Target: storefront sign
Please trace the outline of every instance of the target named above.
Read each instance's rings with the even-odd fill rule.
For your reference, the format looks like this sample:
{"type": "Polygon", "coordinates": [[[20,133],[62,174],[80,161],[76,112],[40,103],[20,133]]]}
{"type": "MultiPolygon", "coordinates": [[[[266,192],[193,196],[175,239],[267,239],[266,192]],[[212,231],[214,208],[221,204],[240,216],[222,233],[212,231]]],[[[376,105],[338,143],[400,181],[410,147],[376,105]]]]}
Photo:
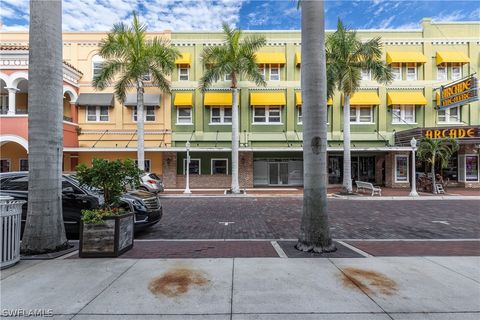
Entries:
{"type": "Polygon", "coordinates": [[[480,131],[478,127],[467,127],[463,128],[455,128],[425,129],[423,132],[423,136],[427,138],[433,139],[448,138],[474,138],[480,136],[480,131]]]}
{"type": "Polygon", "coordinates": [[[457,81],[448,85],[440,87],[440,99],[439,110],[447,109],[466,104],[470,102],[478,100],[478,82],[475,76],[472,75],[461,81],[457,81]]]}

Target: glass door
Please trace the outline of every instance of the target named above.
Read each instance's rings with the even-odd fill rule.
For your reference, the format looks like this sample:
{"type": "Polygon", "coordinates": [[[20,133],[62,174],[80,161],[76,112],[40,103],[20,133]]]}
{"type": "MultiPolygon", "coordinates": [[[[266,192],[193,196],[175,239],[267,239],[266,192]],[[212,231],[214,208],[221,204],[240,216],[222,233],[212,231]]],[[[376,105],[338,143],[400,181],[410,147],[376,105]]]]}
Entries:
{"type": "Polygon", "coordinates": [[[272,162],[270,163],[269,164],[269,184],[272,185],[288,185],[288,178],[289,174],[288,169],[288,162],[272,162]]]}

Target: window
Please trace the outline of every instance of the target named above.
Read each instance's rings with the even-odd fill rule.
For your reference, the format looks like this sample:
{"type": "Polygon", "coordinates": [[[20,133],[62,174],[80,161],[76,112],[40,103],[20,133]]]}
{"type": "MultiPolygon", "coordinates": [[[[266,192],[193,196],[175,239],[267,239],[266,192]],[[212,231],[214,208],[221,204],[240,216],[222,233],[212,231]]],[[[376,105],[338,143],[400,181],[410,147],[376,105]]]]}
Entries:
{"type": "Polygon", "coordinates": [[[409,168],[408,161],[408,156],[404,155],[396,155],[395,158],[395,167],[396,165],[395,172],[395,182],[407,182],[409,181],[408,176],[408,166],[409,168]]]}
{"type": "Polygon", "coordinates": [[[392,65],[391,69],[393,74],[393,79],[396,80],[402,80],[401,65],[392,65]]]}
{"type": "MultiPolygon", "coordinates": [[[[190,175],[194,174],[195,175],[200,175],[201,173],[201,160],[199,159],[190,159],[189,172],[190,175]]],[[[186,167],[187,159],[183,159],[183,173],[185,176],[186,172],[186,167]]]]}
{"type": "Polygon", "coordinates": [[[392,123],[402,124],[415,123],[415,105],[395,105],[392,109],[392,123]]]}
{"type": "Polygon", "coordinates": [[[444,66],[438,66],[437,69],[437,80],[443,80],[441,81],[447,80],[447,68],[444,66]]]}
{"type": "Polygon", "coordinates": [[[22,171],[27,171],[29,170],[28,163],[28,159],[20,159],[19,162],[19,170],[22,171]]]}
{"type": "Polygon", "coordinates": [[[255,107],[254,110],[254,115],[253,122],[254,124],[261,123],[281,123],[281,111],[279,107],[255,107]]]}
{"type": "Polygon", "coordinates": [[[302,108],[300,108],[302,107],[298,108],[298,124],[302,124],[303,123],[302,112],[302,108]]]}
{"type": "Polygon", "coordinates": [[[96,55],[92,58],[92,79],[99,75],[101,71],[103,63],[104,63],[103,59],[100,56],[96,55]]]}
{"type": "Polygon", "coordinates": [[[416,64],[408,64],[407,67],[407,80],[417,80],[417,69],[416,64]]]}
{"type": "Polygon", "coordinates": [[[177,124],[192,124],[192,108],[177,108],[177,124]]]}
{"type": "Polygon", "coordinates": [[[87,122],[105,122],[109,121],[109,113],[108,106],[87,106],[87,122]]]}
{"type": "Polygon", "coordinates": [[[216,108],[211,108],[211,124],[231,124],[232,122],[232,109],[227,107],[214,107],[216,108]]]}
{"type": "Polygon", "coordinates": [[[232,79],[232,78],[231,74],[226,74],[224,80],[227,81],[231,81],[232,79]]]}
{"type": "MultiPolygon", "coordinates": [[[[155,106],[144,106],[144,121],[155,121],[155,106]]],[[[136,122],[137,120],[137,108],[135,105],[133,112],[133,121],[136,122]]]]}
{"type": "Polygon", "coordinates": [[[451,68],[452,74],[452,80],[457,80],[461,78],[462,78],[462,67],[459,65],[452,65],[452,70],[451,68]]]}
{"type": "Polygon", "coordinates": [[[8,112],[8,104],[9,106],[8,94],[4,94],[0,95],[0,110],[1,110],[0,114],[7,114],[8,112]]]}
{"type": "Polygon", "coordinates": [[[276,81],[280,80],[280,70],[279,65],[270,65],[270,80],[272,81],[276,81]]]}
{"type": "Polygon", "coordinates": [[[364,69],[362,69],[361,72],[361,80],[371,80],[371,75],[370,70],[364,69]]]}
{"type": "Polygon", "coordinates": [[[211,159],[211,174],[222,174],[227,175],[228,173],[228,159],[211,159]]]}
{"type": "MultiPolygon", "coordinates": [[[[151,166],[151,160],[149,159],[144,159],[144,171],[146,172],[150,172],[151,166]]],[[[135,159],[135,163],[138,167],[138,161],[139,160],[135,159]]]]}
{"type": "Polygon", "coordinates": [[[10,160],[6,159],[0,159],[0,172],[10,172],[10,160]]]}
{"type": "Polygon", "coordinates": [[[479,181],[479,157],[476,155],[466,155],[465,158],[465,180],[468,181],[479,181]]]}
{"type": "Polygon", "coordinates": [[[189,79],[189,68],[187,67],[179,67],[179,81],[188,81],[189,79]]]}
{"type": "Polygon", "coordinates": [[[452,108],[443,110],[438,110],[438,122],[441,123],[454,123],[461,122],[460,111],[460,107],[456,107],[452,108]]]}
{"type": "Polygon", "coordinates": [[[373,107],[371,106],[352,106],[350,110],[350,122],[353,123],[373,123],[373,107]]]}
{"type": "Polygon", "coordinates": [[[265,66],[266,65],[262,64],[258,66],[259,68],[260,73],[261,73],[264,80],[265,80],[265,75],[266,77],[265,72],[265,66]]]}

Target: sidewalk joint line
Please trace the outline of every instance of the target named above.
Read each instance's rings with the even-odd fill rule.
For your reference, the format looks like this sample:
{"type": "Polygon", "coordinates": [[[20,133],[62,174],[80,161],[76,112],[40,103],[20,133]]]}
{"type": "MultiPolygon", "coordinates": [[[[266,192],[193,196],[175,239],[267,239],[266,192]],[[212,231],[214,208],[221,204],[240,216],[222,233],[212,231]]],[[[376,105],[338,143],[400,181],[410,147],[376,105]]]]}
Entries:
{"type": "Polygon", "coordinates": [[[453,272],[461,276],[473,281],[477,283],[480,283],[480,282],[470,277],[459,272],[433,260],[432,261],[429,257],[425,257],[425,255],[423,258],[428,261],[441,267],[448,270],[453,272]]]}
{"type": "Polygon", "coordinates": [[[355,252],[363,256],[363,257],[370,258],[374,257],[374,256],[358,248],[343,241],[337,240],[335,241],[340,244],[355,252]]]}
{"type": "Polygon", "coordinates": [[[230,311],[230,320],[234,319],[233,318],[233,303],[234,285],[234,280],[235,262],[235,258],[233,258],[232,261],[232,274],[231,291],[231,297],[230,302],[231,306],[230,311]]]}

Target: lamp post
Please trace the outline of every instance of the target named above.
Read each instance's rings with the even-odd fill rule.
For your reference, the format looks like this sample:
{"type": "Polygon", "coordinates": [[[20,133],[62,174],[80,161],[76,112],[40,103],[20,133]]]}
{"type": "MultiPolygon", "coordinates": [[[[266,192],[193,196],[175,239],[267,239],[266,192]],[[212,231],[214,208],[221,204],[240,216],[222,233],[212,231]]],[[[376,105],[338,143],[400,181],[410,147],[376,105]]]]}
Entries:
{"type": "Polygon", "coordinates": [[[412,148],[412,174],[411,191],[409,195],[409,196],[413,197],[417,197],[419,196],[416,190],[416,170],[415,161],[416,163],[415,154],[417,144],[417,140],[413,137],[411,138],[410,144],[412,148]]]}
{"type": "Polygon", "coordinates": [[[186,184],[184,192],[184,194],[191,194],[191,191],[189,185],[189,173],[190,157],[190,153],[189,155],[190,149],[190,143],[188,140],[186,143],[186,150],[187,154],[186,163],[186,184]]]}

